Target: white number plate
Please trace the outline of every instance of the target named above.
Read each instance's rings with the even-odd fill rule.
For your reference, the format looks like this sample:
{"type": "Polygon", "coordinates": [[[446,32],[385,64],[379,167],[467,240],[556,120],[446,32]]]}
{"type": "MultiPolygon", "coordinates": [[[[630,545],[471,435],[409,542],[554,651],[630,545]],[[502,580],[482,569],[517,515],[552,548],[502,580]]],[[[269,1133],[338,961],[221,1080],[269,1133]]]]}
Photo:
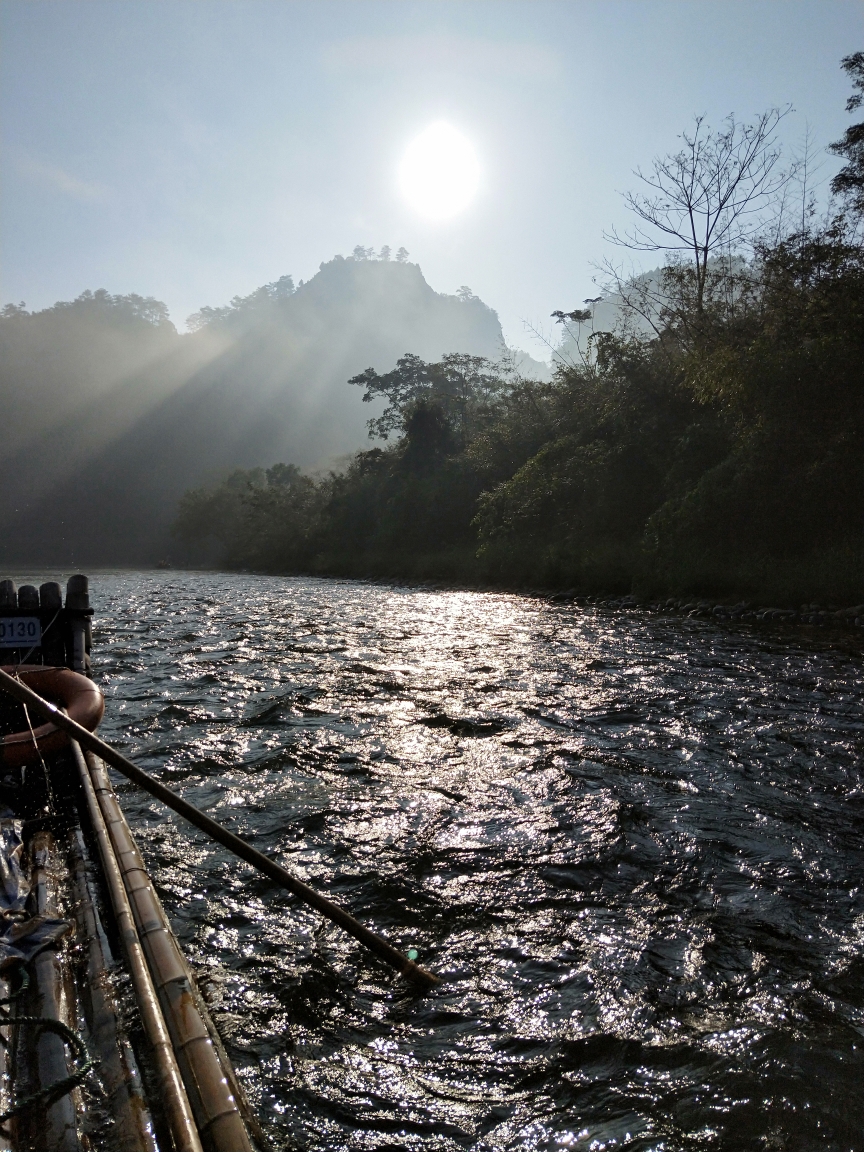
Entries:
{"type": "Polygon", "coordinates": [[[0,647],[10,647],[27,648],[41,643],[41,623],[39,617],[0,617],[0,647]]]}

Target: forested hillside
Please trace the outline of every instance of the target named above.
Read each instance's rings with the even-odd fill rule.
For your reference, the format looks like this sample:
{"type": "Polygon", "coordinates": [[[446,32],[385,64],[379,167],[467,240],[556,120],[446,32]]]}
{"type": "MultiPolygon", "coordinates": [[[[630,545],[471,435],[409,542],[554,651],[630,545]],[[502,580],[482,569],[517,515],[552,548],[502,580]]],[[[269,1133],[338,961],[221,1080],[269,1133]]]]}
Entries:
{"type": "MultiPolygon", "coordinates": [[[[616,285],[622,318],[614,331],[591,331],[592,308],[555,313],[570,330],[569,353],[550,383],[525,380],[485,358],[402,356],[384,373],[376,365],[350,379],[368,401],[386,404],[369,423],[378,443],[323,479],[304,475],[294,460],[266,471],[236,472],[224,485],[187,492],[174,531],[181,547],[219,548],[226,565],[272,570],[463,580],[605,592],[636,591],[859,602],[864,598],[864,156],[860,124],[833,147],[844,159],[830,212],[819,219],[807,195],[789,212],[796,167],[783,169],[773,135],[782,113],[769,112],[752,124],[728,123],[711,135],[699,119],[679,152],[657,161],[645,180],[648,190],[628,198],[638,224],[627,243],[669,253],[659,275],[616,285]]],[[[848,110],[858,108],[864,88],[864,52],[843,61],[856,90],[848,110]]]]}
{"type": "Polygon", "coordinates": [[[159,301],[96,292],[36,313],[9,305],[0,318],[0,382],[6,415],[0,438],[4,474],[0,526],[6,563],[148,564],[165,554],[168,527],[184,489],[217,480],[238,467],[250,468],[286,457],[306,468],[323,466],[363,445],[367,412],[346,379],[371,363],[383,369],[408,348],[433,359],[452,349],[485,356],[499,356],[503,341],[497,315],[466,288],[452,296],[435,293],[416,264],[373,257],[370,250],[357,249],[354,255],[325,262],[316,276],[296,288],[288,275],[223,308],[204,308],[191,319],[192,333],[178,334],[159,301]]]}

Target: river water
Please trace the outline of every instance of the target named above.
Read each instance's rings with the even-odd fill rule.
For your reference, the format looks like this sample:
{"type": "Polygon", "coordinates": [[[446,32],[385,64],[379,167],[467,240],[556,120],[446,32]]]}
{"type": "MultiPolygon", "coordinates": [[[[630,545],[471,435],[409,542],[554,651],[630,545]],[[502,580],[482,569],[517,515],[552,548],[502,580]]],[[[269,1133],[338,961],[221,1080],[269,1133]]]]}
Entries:
{"type": "Polygon", "coordinates": [[[176,930],[211,999],[237,1070],[276,1148],[343,1149],[864,1149],[864,740],[861,638],[560,606],[513,595],[416,590],[339,581],[165,572],[94,575],[94,674],[108,698],[103,735],[186,796],[338,901],[444,978],[440,989],[420,996],[346,936],[127,785],[117,788],[176,930]]]}

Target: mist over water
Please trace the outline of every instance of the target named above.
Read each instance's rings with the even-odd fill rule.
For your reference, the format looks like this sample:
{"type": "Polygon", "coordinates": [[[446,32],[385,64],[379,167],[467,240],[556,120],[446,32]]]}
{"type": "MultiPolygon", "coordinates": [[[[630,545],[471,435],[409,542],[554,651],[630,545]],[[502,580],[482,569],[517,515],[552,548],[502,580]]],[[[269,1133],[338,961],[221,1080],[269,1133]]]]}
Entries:
{"type": "Polygon", "coordinates": [[[861,651],[857,640],[581,609],[510,595],[428,591],[309,579],[169,573],[95,575],[94,675],[108,698],[103,735],[203,808],[339,901],[444,978],[439,990],[418,996],[350,939],[124,784],[118,790],[182,944],[204,982],[233,1059],[275,1146],[323,1149],[799,1149],[864,1147],[864,945],[861,651]]]}

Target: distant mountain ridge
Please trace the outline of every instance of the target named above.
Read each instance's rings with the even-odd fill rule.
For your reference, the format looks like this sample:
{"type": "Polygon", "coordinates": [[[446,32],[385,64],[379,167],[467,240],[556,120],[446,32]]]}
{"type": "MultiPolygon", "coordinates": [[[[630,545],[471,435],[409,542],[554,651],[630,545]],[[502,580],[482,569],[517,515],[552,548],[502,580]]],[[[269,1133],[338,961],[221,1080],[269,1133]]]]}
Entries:
{"type": "MultiPolygon", "coordinates": [[[[372,412],[347,380],[369,366],[385,372],[407,351],[432,361],[451,351],[499,359],[505,348],[498,314],[466,289],[455,297],[434,292],[415,263],[335,257],[297,289],[287,276],[224,309],[201,309],[196,331],[178,335],[159,302],[97,293],[34,315],[8,308],[0,319],[0,394],[13,417],[0,434],[0,454],[5,476],[0,506],[0,548],[6,563],[140,564],[152,562],[169,547],[167,529],[183,490],[218,479],[232,470],[287,461],[305,468],[320,468],[368,443],[365,424],[372,412]]],[[[542,374],[546,366],[521,354],[521,369],[542,374]]]]}

